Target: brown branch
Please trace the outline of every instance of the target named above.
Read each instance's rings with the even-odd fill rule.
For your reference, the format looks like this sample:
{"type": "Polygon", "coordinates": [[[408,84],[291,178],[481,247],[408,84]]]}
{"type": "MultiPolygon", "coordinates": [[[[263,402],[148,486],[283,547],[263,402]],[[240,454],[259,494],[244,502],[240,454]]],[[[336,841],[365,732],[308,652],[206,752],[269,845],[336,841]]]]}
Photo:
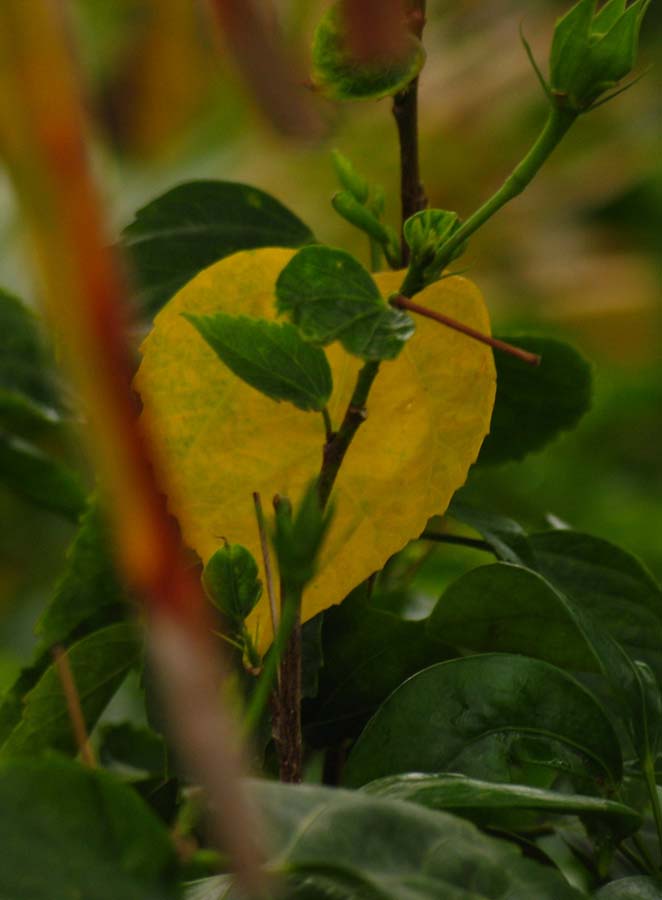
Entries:
{"type": "Polygon", "coordinates": [[[409,311],[433,320],[465,335],[494,349],[511,355],[534,367],[540,365],[541,361],[540,356],[478,331],[470,326],[436,311],[419,305],[403,295],[397,295],[389,299],[390,304],[396,308],[409,311]]]}
{"type": "MultiPolygon", "coordinates": [[[[420,176],[418,130],[418,87],[419,81],[418,76],[402,91],[394,96],[392,109],[398,132],[400,151],[400,164],[401,226],[410,216],[427,207],[427,197],[420,176]]],[[[425,0],[413,0],[409,5],[408,23],[410,32],[420,40],[425,24],[425,0]]],[[[409,262],[409,248],[401,231],[401,246],[403,265],[409,262]]]]}
{"type": "Polygon", "coordinates": [[[56,646],[52,650],[55,666],[63,691],[72,728],[81,759],[89,768],[96,768],[97,762],[91,746],[79,695],[66,650],[60,646],[56,646]]]}

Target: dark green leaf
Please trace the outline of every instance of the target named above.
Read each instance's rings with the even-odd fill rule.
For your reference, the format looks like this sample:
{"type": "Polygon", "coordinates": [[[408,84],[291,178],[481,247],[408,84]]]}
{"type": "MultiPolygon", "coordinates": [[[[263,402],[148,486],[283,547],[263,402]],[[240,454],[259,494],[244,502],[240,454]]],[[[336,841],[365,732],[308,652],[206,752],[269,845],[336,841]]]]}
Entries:
{"type": "Polygon", "coordinates": [[[86,769],[67,760],[53,757],[41,760],[3,760],[0,764],[0,842],[3,848],[3,861],[0,867],[0,896],[5,900],[61,900],[176,900],[180,895],[177,886],[177,860],[168,833],[131,789],[120,784],[107,773],[86,769]]]}
{"type": "Polygon", "coordinates": [[[434,774],[410,773],[386,777],[367,784],[362,790],[371,795],[416,803],[431,809],[444,810],[466,817],[482,827],[512,828],[513,814],[529,811],[549,815],[578,816],[587,821],[607,822],[611,830],[620,840],[640,828],[641,816],[637,811],[621,803],[597,797],[547,791],[515,784],[497,784],[448,773],[434,774]]]}
{"type": "Polygon", "coordinates": [[[117,576],[111,553],[111,538],[102,512],[97,501],[93,499],[81,517],[79,530],[68,551],[66,567],[55,588],[54,594],[38,621],[36,631],[43,649],[68,642],[72,635],[79,634],[82,626],[89,622],[98,627],[115,622],[126,614],[126,595],[117,576]]]}
{"type": "Polygon", "coordinates": [[[407,36],[408,49],[399,59],[383,60],[366,63],[353,58],[347,46],[341,3],[335,3],[325,14],[316,30],[313,41],[313,66],[312,79],[317,88],[330,98],[339,100],[376,99],[394,94],[406,87],[418,74],[425,60],[425,55],[421,44],[414,36],[407,36]]]}
{"type": "MultiPolygon", "coordinates": [[[[139,663],[142,652],[142,643],[135,627],[119,623],[100,630],[74,644],[68,651],[68,658],[87,728],[91,731],[99,717],[116,692],[129,670],[139,663]]],[[[69,714],[58,672],[53,664],[45,672],[32,690],[25,696],[22,716],[0,749],[0,757],[34,756],[51,749],[72,753],[77,752],[69,714]]]]}
{"type": "Polygon", "coordinates": [[[101,730],[99,752],[100,761],[107,768],[112,769],[118,774],[135,779],[151,776],[166,777],[168,770],[168,757],[166,743],[161,735],[146,727],[141,727],[129,722],[105,725],[101,730]]]}
{"type": "Polygon", "coordinates": [[[383,703],[355,744],[347,763],[345,778],[348,785],[361,785],[383,776],[415,771],[424,772],[452,771],[487,780],[549,787],[560,772],[574,780],[582,790],[613,789],[621,778],[622,764],[618,739],[606,714],[592,695],[567,673],[542,661],[506,654],[489,654],[458,659],[432,666],[407,680],[383,703]]]}
{"type": "Polygon", "coordinates": [[[85,492],[77,473],[55,458],[48,455],[34,445],[19,438],[0,433],[0,479],[6,482],[8,486],[37,506],[73,520],[77,519],[85,506],[85,492]]]}
{"type": "Polygon", "coordinates": [[[572,670],[590,672],[601,671],[600,663],[566,599],[538,574],[516,565],[497,563],[476,568],[466,573],[450,585],[432,612],[427,623],[430,635],[449,644],[477,652],[491,651],[521,653],[572,670]]]}
{"type": "MultiPolygon", "coordinates": [[[[432,900],[566,900],[579,900],[580,895],[555,871],[523,858],[513,844],[486,836],[468,822],[446,813],[428,810],[414,804],[371,797],[362,793],[314,786],[298,786],[259,782],[252,789],[264,816],[273,856],[268,866],[287,875],[284,897],[301,900],[432,900]]],[[[238,896],[232,891],[219,896],[229,900],[238,896]]]]}
{"type": "Polygon", "coordinates": [[[151,202],[137,212],[134,221],[123,231],[122,246],[128,250],[137,281],[139,304],[147,315],[154,315],[173,294],[203,268],[237,251],[262,247],[298,247],[313,241],[313,235],[304,223],[278,201],[259,189],[238,183],[215,181],[192,181],[177,186],[151,202]]]}
{"type": "Polygon", "coordinates": [[[243,546],[236,544],[227,544],[213,554],[205,566],[202,578],[205,589],[209,597],[221,612],[234,624],[241,625],[260,599],[262,592],[262,584],[258,576],[258,567],[251,553],[243,546]]]}
{"type": "Polygon", "coordinates": [[[18,394],[44,407],[53,407],[56,403],[56,396],[47,363],[47,359],[38,329],[36,318],[20,300],[0,288],[0,390],[18,394]]]}
{"type": "Polygon", "coordinates": [[[567,344],[549,338],[526,336],[506,336],[504,340],[540,355],[543,361],[535,370],[508,354],[496,354],[497,391],[490,432],[483,444],[478,460],[479,464],[492,464],[521,459],[529,453],[541,449],[561,432],[573,428],[591,406],[592,379],[590,367],[580,354],[567,344]]]}
{"type": "Polygon", "coordinates": [[[407,678],[423,668],[454,655],[450,648],[442,646],[427,635],[424,621],[405,621],[393,614],[374,608],[362,599],[357,590],[340,605],[329,609],[324,614],[322,640],[324,663],[319,676],[319,691],[316,701],[304,704],[304,724],[307,740],[314,745],[332,744],[356,735],[384,699],[407,678]]]}
{"type": "Polygon", "coordinates": [[[592,614],[614,638],[621,643],[632,657],[648,663],[662,681],[662,592],[651,575],[635,556],[605,540],[569,530],[558,530],[532,535],[529,540],[535,555],[535,567],[551,584],[571,598],[583,609],[592,614]]]}
{"type": "Polygon", "coordinates": [[[323,350],[304,341],[293,325],[243,316],[234,316],[219,312],[208,316],[184,315],[231,371],[250,385],[276,401],[286,400],[303,410],[322,410],[326,405],[332,392],[332,374],[323,350]]]}
{"type": "Polygon", "coordinates": [[[300,250],[285,267],[278,278],[276,289],[278,311],[289,315],[306,340],[324,345],[339,340],[347,351],[362,358],[374,360],[395,358],[414,331],[414,323],[410,316],[387,305],[381,296],[375,282],[363,266],[347,252],[319,245],[300,250]]]}
{"type": "Polygon", "coordinates": [[[324,618],[324,612],[319,614],[305,622],[301,628],[301,646],[302,668],[301,691],[303,700],[317,697],[319,690],[319,674],[324,662],[322,639],[322,633],[324,618]]]}
{"type": "Polygon", "coordinates": [[[662,900],[662,879],[646,877],[632,877],[619,879],[605,886],[594,895],[596,900],[662,900]]]}
{"type": "Polygon", "coordinates": [[[37,438],[43,435],[47,436],[57,432],[62,428],[64,421],[58,412],[52,407],[41,405],[22,393],[0,387],[0,428],[19,436],[27,438],[37,438]]]}
{"type": "Polygon", "coordinates": [[[505,562],[527,565],[531,564],[533,560],[533,554],[526,533],[518,523],[511,519],[485,510],[470,506],[454,498],[446,514],[477,531],[486,541],[499,559],[505,562]]]}

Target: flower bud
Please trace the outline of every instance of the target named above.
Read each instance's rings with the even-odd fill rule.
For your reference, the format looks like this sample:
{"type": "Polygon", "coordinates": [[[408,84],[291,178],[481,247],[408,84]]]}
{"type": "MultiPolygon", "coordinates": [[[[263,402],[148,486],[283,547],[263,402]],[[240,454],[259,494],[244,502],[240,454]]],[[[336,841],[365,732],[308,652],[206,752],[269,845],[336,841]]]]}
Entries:
{"type": "Polygon", "coordinates": [[[578,113],[586,111],[607,91],[612,88],[633,69],[637,58],[640,27],[650,0],[637,0],[626,8],[626,0],[610,0],[596,13],[596,0],[581,0],[556,23],[550,57],[550,87],[552,96],[558,105],[578,113]]]}
{"type": "Polygon", "coordinates": [[[337,178],[344,189],[350,193],[359,203],[365,204],[368,199],[369,193],[369,186],[367,182],[356,170],[349,159],[342,154],[337,150],[332,150],[332,159],[337,178]]]}
{"type": "Polygon", "coordinates": [[[399,264],[399,249],[397,237],[391,228],[383,223],[367,208],[359,203],[349,191],[342,191],[335,194],[332,199],[332,204],[337,213],[349,222],[364,232],[382,247],[389,263],[399,264]]]}

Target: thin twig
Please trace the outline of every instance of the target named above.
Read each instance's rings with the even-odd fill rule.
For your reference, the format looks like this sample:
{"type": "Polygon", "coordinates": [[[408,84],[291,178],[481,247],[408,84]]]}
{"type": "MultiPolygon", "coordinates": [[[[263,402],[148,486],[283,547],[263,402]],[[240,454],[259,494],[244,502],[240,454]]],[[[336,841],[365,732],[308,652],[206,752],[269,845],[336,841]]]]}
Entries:
{"type": "Polygon", "coordinates": [[[74,736],[82,760],[89,768],[97,768],[97,762],[90,744],[79,695],[66,650],[59,645],[52,648],[52,653],[56,670],[61,683],[74,736]]]}
{"type": "Polygon", "coordinates": [[[541,362],[540,356],[478,331],[470,326],[436,311],[420,305],[405,296],[399,294],[389,299],[389,303],[396,308],[407,310],[435,321],[463,334],[492,348],[513,356],[534,367],[539,366],[541,362]]]}
{"type": "Polygon", "coordinates": [[[483,540],[462,535],[441,533],[429,531],[425,531],[420,534],[419,540],[463,546],[487,552],[494,553],[493,549],[487,542],[483,540]]]}
{"type": "Polygon", "coordinates": [[[261,499],[259,492],[253,492],[253,497],[260,541],[261,550],[265,574],[265,580],[272,624],[274,638],[278,630],[279,616],[275,596],[273,580],[273,574],[270,557],[265,523],[261,499]]]}

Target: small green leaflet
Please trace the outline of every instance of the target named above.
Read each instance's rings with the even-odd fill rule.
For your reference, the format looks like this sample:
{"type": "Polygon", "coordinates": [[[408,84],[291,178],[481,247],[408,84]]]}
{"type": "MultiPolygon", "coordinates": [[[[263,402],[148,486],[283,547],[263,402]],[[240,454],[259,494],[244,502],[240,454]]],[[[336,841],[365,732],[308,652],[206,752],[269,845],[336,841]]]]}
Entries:
{"type": "Polygon", "coordinates": [[[205,589],[209,597],[216,607],[234,624],[241,625],[260,599],[262,592],[262,584],[258,576],[258,567],[251,553],[240,544],[227,544],[214,553],[205,566],[202,578],[205,589]]]}
{"type": "Polygon", "coordinates": [[[395,94],[406,87],[419,73],[425,61],[425,53],[419,40],[412,35],[407,35],[408,49],[399,59],[383,60],[367,63],[353,58],[347,49],[341,3],[335,3],[324,15],[315,32],[312,51],[313,61],[312,80],[316,87],[329,98],[339,100],[377,99],[395,94]]]}
{"type": "Polygon", "coordinates": [[[324,352],[303,340],[295,327],[286,323],[281,324],[255,318],[217,313],[210,316],[184,315],[232,372],[250,385],[276,401],[286,400],[303,410],[322,410],[326,405],[332,392],[332,374],[324,352]]]}
{"type": "Polygon", "coordinates": [[[288,314],[306,341],[326,345],[338,339],[348,352],[367,360],[394,359],[414,332],[414,322],[408,314],[389,307],[382,298],[374,281],[367,271],[354,257],[344,251],[318,245],[300,250],[282,271],[276,284],[277,306],[279,312],[288,314]]]}

